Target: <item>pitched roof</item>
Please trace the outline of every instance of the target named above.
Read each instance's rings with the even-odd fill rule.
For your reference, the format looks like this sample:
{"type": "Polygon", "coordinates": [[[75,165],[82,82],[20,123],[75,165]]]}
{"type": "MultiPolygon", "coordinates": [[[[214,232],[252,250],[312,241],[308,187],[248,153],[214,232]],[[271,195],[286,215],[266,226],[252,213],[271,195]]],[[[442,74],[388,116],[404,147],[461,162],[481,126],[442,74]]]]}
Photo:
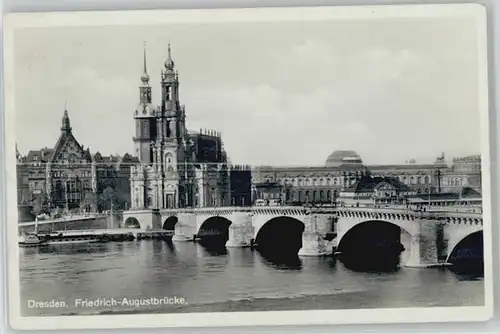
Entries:
{"type": "Polygon", "coordinates": [[[461,197],[481,197],[481,193],[472,188],[468,187],[464,187],[461,192],[461,197]]]}
{"type": "Polygon", "coordinates": [[[71,132],[61,132],[61,134],[53,150],[53,153],[50,159],[50,162],[54,162],[59,153],[63,150],[66,144],[72,142],[77,146],[80,151],[80,154],[86,159],[90,162],[92,161],[92,157],[88,148],[85,150],[78,142],[74,136],[71,132]]]}
{"type": "Polygon", "coordinates": [[[373,177],[368,175],[364,175],[352,186],[347,188],[346,191],[353,192],[369,192],[373,191],[379,184],[386,183],[400,191],[411,191],[412,189],[403,183],[398,180],[394,178],[386,177],[373,177]]]}
{"type": "Polygon", "coordinates": [[[43,162],[47,162],[51,159],[54,149],[44,148],[43,149],[37,150],[30,150],[27,155],[26,158],[26,162],[31,162],[38,161],[43,162]]]}

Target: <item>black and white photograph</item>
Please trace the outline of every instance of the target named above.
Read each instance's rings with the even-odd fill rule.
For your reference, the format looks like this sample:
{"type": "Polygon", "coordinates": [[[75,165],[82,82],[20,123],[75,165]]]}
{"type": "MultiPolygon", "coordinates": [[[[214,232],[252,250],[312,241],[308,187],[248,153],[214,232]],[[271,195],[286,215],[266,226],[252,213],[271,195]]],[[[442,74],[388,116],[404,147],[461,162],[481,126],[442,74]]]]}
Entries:
{"type": "Polygon", "coordinates": [[[19,329],[44,329],[309,324],[415,321],[486,320],[492,313],[490,183],[486,17],[481,5],[451,5],[143,11],[139,12],[15,14],[7,17],[5,42],[6,128],[9,215],[8,230],[10,324],[19,329]]]}

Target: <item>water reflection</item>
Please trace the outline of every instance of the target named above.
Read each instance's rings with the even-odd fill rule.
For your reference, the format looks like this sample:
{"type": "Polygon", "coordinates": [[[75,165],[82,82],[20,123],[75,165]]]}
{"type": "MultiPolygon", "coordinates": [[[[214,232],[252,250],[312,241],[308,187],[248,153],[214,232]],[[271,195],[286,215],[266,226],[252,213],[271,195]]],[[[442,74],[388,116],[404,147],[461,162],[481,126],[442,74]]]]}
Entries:
{"type": "Polygon", "coordinates": [[[171,253],[175,253],[175,247],[171,239],[168,239],[164,241],[167,247],[171,253]]]}
{"type": "Polygon", "coordinates": [[[108,251],[107,244],[95,243],[89,244],[69,244],[47,245],[36,248],[24,248],[24,254],[33,254],[37,253],[42,254],[63,254],[67,255],[82,254],[105,253],[108,251]]]}
{"type": "Polygon", "coordinates": [[[341,254],[337,256],[346,268],[358,272],[379,272],[390,273],[398,271],[400,268],[400,258],[399,254],[391,252],[382,252],[373,250],[370,252],[362,252],[355,254],[341,254]]]}
{"type": "Polygon", "coordinates": [[[224,244],[220,244],[214,243],[216,244],[211,243],[203,244],[205,243],[200,243],[200,245],[207,254],[211,256],[223,256],[228,255],[228,252],[224,244]]]}
{"type": "Polygon", "coordinates": [[[265,264],[273,268],[283,270],[302,270],[302,261],[299,256],[289,253],[278,253],[276,254],[260,252],[257,251],[260,256],[263,260],[265,264]]]}

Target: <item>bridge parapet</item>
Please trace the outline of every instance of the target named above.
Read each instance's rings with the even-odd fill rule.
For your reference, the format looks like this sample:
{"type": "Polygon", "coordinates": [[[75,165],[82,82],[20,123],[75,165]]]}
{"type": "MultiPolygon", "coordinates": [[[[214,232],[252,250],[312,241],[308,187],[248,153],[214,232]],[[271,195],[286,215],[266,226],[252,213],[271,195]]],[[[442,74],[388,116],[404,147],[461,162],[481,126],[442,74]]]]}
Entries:
{"type": "MultiPolygon", "coordinates": [[[[403,220],[414,220],[421,217],[424,212],[414,210],[407,208],[389,208],[391,207],[378,208],[374,206],[369,207],[338,207],[336,210],[336,215],[339,217],[351,217],[373,219],[380,219],[403,220]]],[[[436,215],[432,214],[428,217],[436,215]]]]}
{"type": "Polygon", "coordinates": [[[211,215],[228,215],[239,212],[268,215],[285,215],[289,216],[296,215],[307,215],[313,213],[317,213],[321,214],[328,213],[332,213],[336,212],[336,208],[320,208],[297,206],[254,206],[252,207],[217,207],[195,208],[171,209],[161,209],[160,212],[163,215],[168,215],[175,216],[181,214],[211,215]]]}
{"type": "Polygon", "coordinates": [[[386,207],[382,208],[370,207],[339,207],[335,210],[338,217],[359,217],[385,219],[394,219],[413,220],[417,218],[433,220],[441,220],[446,219],[450,221],[469,220],[480,220],[482,223],[482,215],[481,210],[475,209],[477,210],[468,209],[470,210],[454,210],[456,211],[449,210],[437,211],[439,210],[427,211],[417,210],[409,208],[396,208],[386,207]]]}
{"type": "Polygon", "coordinates": [[[255,206],[251,208],[252,215],[265,215],[288,216],[297,216],[308,215],[312,212],[310,208],[303,207],[299,206],[255,206]]]}
{"type": "Polygon", "coordinates": [[[481,215],[477,214],[466,215],[462,214],[458,215],[453,215],[447,214],[444,219],[447,224],[466,225],[478,225],[482,226],[483,224],[483,219],[481,215]]]}

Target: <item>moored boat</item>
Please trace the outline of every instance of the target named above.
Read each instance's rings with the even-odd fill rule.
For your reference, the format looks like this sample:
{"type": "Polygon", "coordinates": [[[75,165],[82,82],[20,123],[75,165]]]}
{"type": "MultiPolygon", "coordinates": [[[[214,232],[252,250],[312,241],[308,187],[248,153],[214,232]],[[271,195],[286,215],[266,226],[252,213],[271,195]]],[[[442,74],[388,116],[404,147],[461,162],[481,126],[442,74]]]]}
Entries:
{"type": "Polygon", "coordinates": [[[40,240],[36,234],[25,234],[21,235],[18,242],[19,246],[24,247],[35,247],[46,244],[45,240],[40,240]]]}
{"type": "Polygon", "coordinates": [[[91,233],[86,233],[78,234],[59,232],[61,233],[54,233],[48,234],[43,237],[47,245],[58,245],[77,244],[96,243],[100,242],[100,243],[108,241],[104,235],[100,235],[91,233]]]}

